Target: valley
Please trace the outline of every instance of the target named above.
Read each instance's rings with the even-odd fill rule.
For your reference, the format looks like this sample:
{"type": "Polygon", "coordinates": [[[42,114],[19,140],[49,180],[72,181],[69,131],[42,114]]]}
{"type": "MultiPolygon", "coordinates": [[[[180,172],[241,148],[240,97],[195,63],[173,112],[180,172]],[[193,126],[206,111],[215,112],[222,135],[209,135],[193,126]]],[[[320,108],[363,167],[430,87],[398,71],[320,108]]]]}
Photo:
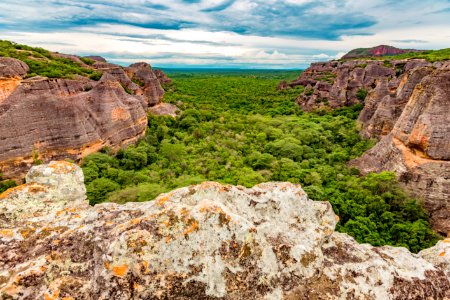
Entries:
{"type": "Polygon", "coordinates": [[[301,184],[311,199],[329,201],[341,219],[337,226],[338,230],[352,235],[360,242],[366,242],[376,246],[389,244],[406,247],[416,252],[434,244],[438,237],[430,229],[427,214],[414,198],[408,197],[397,184],[394,173],[371,174],[361,177],[358,169],[347,166],[347,162],[360,156],[374,145],[374,141],[361,138],[356,125],[362,106],[356,105],[331,111],[303,113],[295,103],[296,97],[303,91],[302,87],[278,91],[276,87],[281,79],[296,77],[299,71],[268,71],[227,71],[167,72],[173,83],[166,86],[165,102],[176,104],[183,112],[180,118],[150,116],[146,135],[136,146],[132,146],[113,155],[108,154],[108,149],[85,158],[83,164],[88,197],[92,204],[108,201],[119,203],[151,200],[160,194],[177,188],[208,181],[251,187],[259,183],[271,181],[287,181],[301,184]]]}

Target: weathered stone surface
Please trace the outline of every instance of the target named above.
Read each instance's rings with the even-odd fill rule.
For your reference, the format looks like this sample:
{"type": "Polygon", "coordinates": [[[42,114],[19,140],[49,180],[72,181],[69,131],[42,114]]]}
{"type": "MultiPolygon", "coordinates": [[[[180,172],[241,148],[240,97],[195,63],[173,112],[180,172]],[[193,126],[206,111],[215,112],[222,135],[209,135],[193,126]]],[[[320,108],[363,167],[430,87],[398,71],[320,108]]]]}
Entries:
{"type": "Polygon", "coordinates": [[[159,104],[163,100],[164,91],[157,77],[149,64],[141,62],[142,63],[136,63],[131,65],[127,68],[125,70],[129,78],[139,83],[140,86],[145,99],[148,106],[149,107],[159,104]]]}
{"type": "Polygon", "coordinates": [[[150,108],[149,107],[149,112],[154,115],[160,116],[162,115],[176,117],[181,113],[180,109],[176,106],[172,104],[166,103],[161,103],[159,104],[154,106],[150,108]]]}
{"type": "Polygon", "coordinates": [[[149,65],[145,63],[139,63],[126,68],[110,63],[100,57],[89,57],[96,61],[92,66],[86,64],[77,56],[58,53],[52,55],[69,59],[87,68],[96,69],[104,74],[99,82],[80,76],[74,76],[74,79],[50,79],[38,76],[23,80],[29,69],[25,63],[17,59],[0,57],[0,170],[5,178],[20,179],[36,159],[47,162],[53,159],[69,158],[78,161],[85,156],[106,146],[116,149],[134,142],[145,134],[147,119],[147,112],[151,106],[161,105],[154,109],[156,113],[176,115],[176,108],[160,104],[164,92],[156,76],[149,65]]]}
{"type": "MultiPolygon", "coordinates": [[[[388,63],[383,61],[371,60],[331,61],[322,63],[313,63],[308,69],[304,71],[298,79],[290,83],[280,84],[279,89],[302,85],[306,87],[304,92],[297,100],[300,106],[306,111],[312,111],[320,108],[333,109],[364,102],[365,106],[360,119],[365,127],[370,127],[365,123],[377,124],[378,116],[385,120],[385,114],[375,115],[376,110],[381,102],[393,102],[398,109],[393,108],[391,113],[394,124],[399,115],[395,115],[397,110],[402,110],[414,86],[419,83],[421,79],[427,75],[427,70],[431,70],[431,64],[423,60],[416,59],[412,60],[393,60],[388,63]],[[358,92],[363,90],[368,91],[368,97],[364,100],[358,98],[358,92]]],[[[373,134],[376,138],[380,133],[378,127],[373,134]]],[[[388,125],[382,133],[387,130],[388,125]]],[[[367,134],[372,134],[369,130],[367,134]]]]}
{"type": "Polygon", "coordinates": [[[26,172],[36,159],[47,161],[54,159],[69,158],[78,161],[83,157],[106,146],[116,149],[134,142],[144,135],[147,126],[147,117],[140,101],[134,97],[126,93],[117,81],[105,74],[101,81],[56,79],[34,78],[22,81],[21,85],[5,100],[0,104],[0,168],[5,176],[11,178],[19,178],[26,172]]]}
{"type": "Polygon", "coordinates": [[[424,66],[411,69],[403,74],[399,78],[391,79],[384,77],[380,78],[375,89],[370,92],[365,100],[364,108],[358,119],[363,125],[363,129],[361,133],[365,136],[370,138],[374,137],[376,138],[387,135],[393,129],[396,122],[400,116],[414,89],[422,80],[426,76],[431,74],[433,70],[431,67],[424,66]]]}
{"type": "Polygon", "coordinates": [[[250,189],[209,182],[176,190],[145,203],[129,203],[122,205],[107,203],[90,207],[86,201],[82,171],[74,165],[64,162],[53,162],[48,165],[34,166],[27,177],[27,184],[11,189],[0,196],[0,294],[6,299],[258,299],[447,299],[450,295],[450,240],[441,241],[435,246],[416,255],[403,248],[362,246],[348,236],[334,231],[337,220],[329,203],[310,201],[300,186],[288,183],[268,183],[258,185],[250,189]]]}
{"type": "Polygon", "coordinates": [[[386,136],[373,148],[352,163],[361,169],[363,173],[378,172],[385,170],[395,171],[398,175],[400,182],[405,186],[406,190],[424,200],[424,204],[431,215],[434,229],[444,234],[450,233],[450,94],[450,71],[438,69],[432,72],[428,70],[424,73],[429,75],[424,77],[415,87],[413,91],[406,94],[411,94],[407,103],[390,134],[386,136]]]}
{"type": "Polygon", "coordinates": [[[155,69],[154,72],[156,76],[161,84],[168,84],[172,83],[172,81],[163,71],[159,69],[155,69]]]}
{"type": "Polygon", "coordinates": [[[86,56],[84,57],[98,62],[106,62],[108,61],[104,58],[103,57],[94,55],[89,55],[91,56],[86,56]]]}
{"type": "Polygon", "coordinates": [[[0,58],[0,77],[13,78],[21,78],[25,76],[29,70],[29,69],[28,65],[21,61],[13,58],[1,57],[0,58]]]}

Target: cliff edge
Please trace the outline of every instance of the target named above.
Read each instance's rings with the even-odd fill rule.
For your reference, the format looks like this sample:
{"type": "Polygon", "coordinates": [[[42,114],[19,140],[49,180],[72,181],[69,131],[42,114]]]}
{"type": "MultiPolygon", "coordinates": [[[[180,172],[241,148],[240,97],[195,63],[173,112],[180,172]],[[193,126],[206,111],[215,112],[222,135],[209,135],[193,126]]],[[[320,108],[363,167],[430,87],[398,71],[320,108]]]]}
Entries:
{"type": "Polygon", "coordinates": [[[51,162],[50,164],[33,167],[28,174],[26,184],[7,191],[0,196],[0,294],[3,299],[27,299],[34,298],[57,299],[242,299],[444,299],[450,298],[450,240],[439,241],[436,246],[413,255],[403,248],[377,247],[356,243],[350,236],[333,231],[339,218],[333,212],[330,203],[310,201],[299,185],[287,183],[263,183],[250,189],[208,182],[162,194],[152,202],[119,204],[105,203],[91,207],[86,200],[82,170],[75,165],[65,162],[51,162]]]}
{"type": "MultiPolygon", "coordinates": [[[[167,107],[162,102],[164,91],[157,76],[148,63],[137,63],[125,68],[109,63],[105,59],[95,56],[86,58],[58,53],[43,52],[46,56],[38,58],[32,56],[40,53],[30,51],[30,55],[23,59],[31,63],[45,59],[49,62],[32,70],[24,61],[9,57],[0,57],[0,170],[4,178],[20,179],[33,164],[58,159],[71,159],[78,162],[84,157],[105,147],[115,150],[133,143],[144,136],[147,126],[147,113],[155,107],[167,107]],[[66,74],[66,77],[54,78],[33,75],[40,71],[51,75],[66,74]],[[79,73],[65,74],[72,70],[79,73]]],[[[169,111],[158,109],[159,114],[175,115],[176,107],[169,111]]],[[[16,50],[19,58],[25,50],[16,50]]],[[[158,76],[167,78],[160,70],[158,76]]]]}
{"type": "Polygon", "coordinates": [[[395,171],[399,180],[409,193],[421,199],[430,214],[434,230],[444,235],[450,233],[450,65],[450,61],[428,61],[424,59],[413,59],[385,60],[368,59],[364,60],[347,60],[316,63],[302,73],[298,79],[290,83],[281,83],[280,88],[299,85],[305,86],[305,92],[296,100],[305,111],[320,109],[334,109],[357,104],[364,105],[358,119],[363,137],[376,139],[380,142],[372,149],[350,164],[359,168],[363,174],[370,172],[395,171]]]}

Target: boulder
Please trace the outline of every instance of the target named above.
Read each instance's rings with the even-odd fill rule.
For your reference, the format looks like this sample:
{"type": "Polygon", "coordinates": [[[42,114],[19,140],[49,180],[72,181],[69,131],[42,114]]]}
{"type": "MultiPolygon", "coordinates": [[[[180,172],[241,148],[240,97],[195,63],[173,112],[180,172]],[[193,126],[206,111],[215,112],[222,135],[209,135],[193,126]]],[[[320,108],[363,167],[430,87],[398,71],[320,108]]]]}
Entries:
{"type": "Polygon", "coordinates": [[[86,199],[82,170],[75,165],[65,162],[51,162],[50,164],[33,167],[28,175],[26,184],[7,191],[0,196],[0,294],[2,298],[23,299],[37,298],[52,299],[427,299],[445,299],[450,297],[450,240],[440,241],[437,245],[414,255],[405,249],[387,246],[379,247],[356,243],[350,236],[333,231],[339,218],[333,213],[330,203],[309,200],[300,186],[289,183],[268,183],[258,185],[250,189],[211,182],[179,189],[159,196],[154,201],[121,205],[105,203],[90,207],[86,199]]]}
{"type": "Polygon", "coordinates": [[[149,109],[149,112],[154,115],[159,116],[170,116],[175,118],[176,117],[181,113],[180,109],[176,106],[172,104],[168,103],[161,103],[159,104],[154,106],[149,109]]]}
{"type": "Polygon", "coordinates": [[[19,60],[12,58],[4,57],[0,57],[0,78],[22,78],[26,75],[29,70],[29,68],[27,64],[19,60]]]}

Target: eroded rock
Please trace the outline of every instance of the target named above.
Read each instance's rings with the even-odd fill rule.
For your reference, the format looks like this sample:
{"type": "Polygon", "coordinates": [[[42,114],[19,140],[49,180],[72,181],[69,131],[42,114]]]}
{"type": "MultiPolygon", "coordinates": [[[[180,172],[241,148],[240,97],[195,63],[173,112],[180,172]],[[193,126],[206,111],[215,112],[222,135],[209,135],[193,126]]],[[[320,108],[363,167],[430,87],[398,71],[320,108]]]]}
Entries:
{"type": "MultiPolygon", "coordinates": [[[[144,135],[147,127],[147,112],[151,106],[160,104],[164,92],[156,76],[149,65],[144,63],[136,64],[124,69],[120,66],[108,63],[100,57],[91,57],[95,62],[92,66],[85,64],[78,56],[54,53],[52,55],[69,59],[87,68],[91,68],[103,73],[101,80],[96,81],[78,75],[71,79],[52,79],[38,76],[24,79],[29,69],[25,63],[17,59],[0,57],[0,170],[4,178],[20,180],[33,163],[40,161],[47,162],[53,159],[63,159],[67,158],[78,161],[87,155],[106,147],[115,150],[135,142],[144,135]]],[[[175,110],[166,106],[164,112],[174,114],[175,110]]]]}
{"type": "Polygon", "coordinates": [[[155,201],[122,205],[106,203],[90,207],[86,201],[82,172],[77,166],[64,162],[53,162],[47,165],[34,166],[27,177],[27,184],[10,190],[0,196],[0,292],[3,297],[17,299],[37,298],[62,299],[160,299],[302,299],[410,299],[424,296],[439,300],[450,296],[449,271],[450,251],[450,240],[440,241],[436,246],[415,255],[403,248],[362,246],[348,236],[333,231],[338,219],[327,202],[310,201],[300,186],[288,183],[268,183],[258,185],[250,189],[209,182],[176,190],[159,196],[155,201]]]}
{"type": "Polygon", "coordinates": [[[434,229],[445,235],[450,232],[450,82],[449,62],[431,63],[421,59],[411,59],[409,60],[364,60],[334,61],[313,64],[295,81],[288,84],[282,83],[279,88],[285,88],[301,85],[305,85],[305,91],[297,100],[304,110],[314,110],[319,108],[332,109],[359,103],[365,105],[358,118],[362,136],[368,138],[373,138],[381,141],[361,158],[350,163],[359,168],[363,174],[370,172],[395,171],[400,181],[409,193],[422,199],[431,216],[434,229]]]}

